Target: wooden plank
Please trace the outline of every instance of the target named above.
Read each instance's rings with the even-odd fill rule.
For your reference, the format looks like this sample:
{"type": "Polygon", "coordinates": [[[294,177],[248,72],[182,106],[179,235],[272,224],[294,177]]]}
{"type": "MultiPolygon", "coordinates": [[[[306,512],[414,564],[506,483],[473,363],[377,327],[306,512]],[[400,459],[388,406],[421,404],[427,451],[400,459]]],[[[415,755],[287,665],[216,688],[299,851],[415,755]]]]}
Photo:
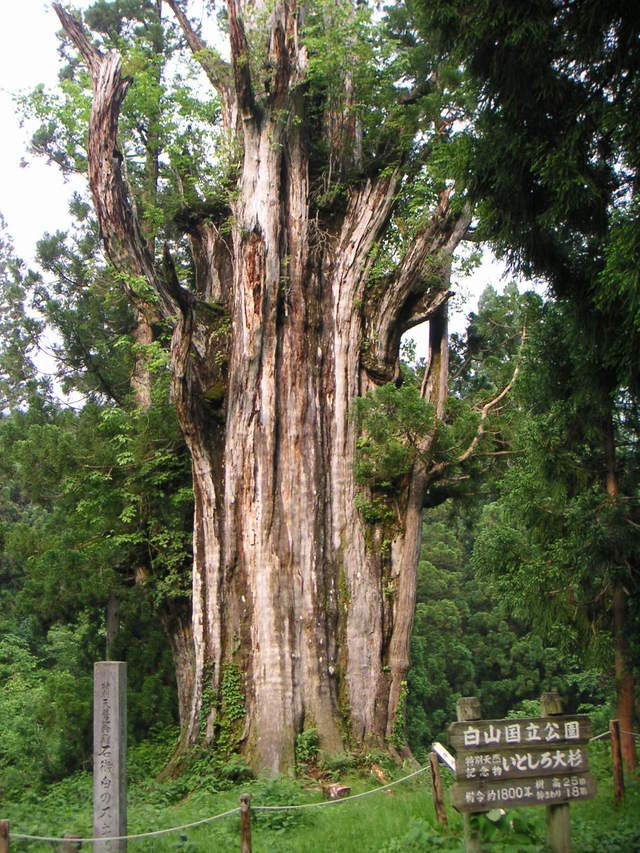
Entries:
{"type": "Polygon", "coordinates": [[[535,747],[528,749],[505,749],[461,754],[456,763],[455,768],[456,780],[469,781],[482,779],[501,780],[586,772],[589,768],[588,747],[571,745],[563,747],[535,747]]]}
{"type": "Polygon", "coordinates": [[[552,777],[535,777],[504,782],[497,782],[455,783],[451,789],[451,800],[454,807],[463,812],[479,812],[497,808],[516,808],[532,806],[547,806],[580,801],[594,798],[596,790],[596,782],[591,773],[552,777]]]}
{"type": "Polygon", "coordinates": [[[458,751],[478,751],[484,749],[523,746],[530,748],[537,746],[556,747],[587,743],[592,734],[590,719],[585,715],[567,715],[563,716],[545,716],[533,718],[516,718],[489,720],[478,720],[452,723],[449,728],[449,744],[458,751]]]}

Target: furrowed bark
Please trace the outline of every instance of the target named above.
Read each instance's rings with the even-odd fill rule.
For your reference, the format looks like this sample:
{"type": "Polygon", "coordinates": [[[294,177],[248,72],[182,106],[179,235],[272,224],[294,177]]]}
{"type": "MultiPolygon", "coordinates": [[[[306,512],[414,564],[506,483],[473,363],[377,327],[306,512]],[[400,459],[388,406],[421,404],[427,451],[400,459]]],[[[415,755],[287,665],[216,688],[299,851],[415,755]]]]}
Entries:
{"type": "Polygon", "coordinates": [[[626,613],[627,609],[625,592],[621,585],[617,585],[613,592],[613,626],[615,659],[616,703],[616,713],[621,729],[620,738],[623,761],[628,772],[634,771],[638,765],[637,752],[635,744],[633,723],[634,715],[634,685],[632,672],[628,663],[629,651],[626,633],[627,627],[626,613]]]}
{"type": "Polygon", "coordinates": [[[190,607],[185,602],[173,601],[168,601],[160,607],[160,620],[169,644],[172,656],[176,678],[179,718],[181,731],[186,732],[189,724],[194,688],[194,668],[193,639],[190,607]]]}
{"type": "Polygon", "coordinates": [[[393,277],[388,281],[380,299],[373,305],[370,314],[368,337],[373,343],[373,362],[387,366],[386,377],[393,375],[395,368],[394,359],[398,351],[401,336],[409,329],[432,318],[449,297],[449,284],[452,254],[462,238],[471,219],[471,211],[467,204],[459,214],[450,213],[450,190],[442,193],[440,203],[434,215],[418,233],[403,257],[393,277]]]}

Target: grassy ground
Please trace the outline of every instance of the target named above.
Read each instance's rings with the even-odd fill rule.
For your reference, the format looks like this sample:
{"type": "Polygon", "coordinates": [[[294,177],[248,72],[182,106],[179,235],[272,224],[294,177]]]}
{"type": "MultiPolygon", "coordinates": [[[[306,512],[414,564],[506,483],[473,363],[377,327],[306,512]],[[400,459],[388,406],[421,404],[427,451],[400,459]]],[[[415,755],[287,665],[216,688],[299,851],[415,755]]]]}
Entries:
{"type": "MultiPolygon", "coordinates": [[[[412,780],[356,800],[311,809],[252,813],[253,850],[257,853],[409,853],[435,850],[464,851],[461,817],[448,807],[449,827],[446,833],[436,825],[428,772],[412,780]]],[[[166,747],[145,745],[132,750],[129,761],[128,833],[139,833],[188,823],[238,807],[240,793],[249,793],[253,805],[303,804],[323,801],[317,782],[310,778],[251,779],[245,767],[239,762],[215,763],[203,755],[181,779],[153,782],[155,773],[166,758],[166,747]]],[[[640,850],[640,782],[628,779],[625,804],[614,806],[608,746],[595,743],[591,749],[591,764],[598,781],[598,795],[592,802],[573,804],[570,809],[573,849],[578,853],[632,853],[640,850]]],[[[12,832],[39,835],[91,835],[92,776],[85,772],[38,792],[26,792],[0,805],[0,816],[10,820],[12,832]]],[[[218,821],[165,836],[128,842],[129,853],[179,851],[190,853],[240,850],[240,822],[238,813],[218,821]]],[[[545,850],[545,809],[531,808],[511,811],[495,825],[482,817],[482,830],[487,850],[498,853],[545,850]]],[[[374,791],[381,785],[366,767],[359,768],[347,759],[327,763],[328,772],[350,786],[353,794],[374,791]]],[[[37,853],[56,849],[50,843],[11,841],[11,853],[37,853]]],[[[388,777],[400,779],[410,771],[386,766],[388,777]]],[[[451,775],[443,771],[445,787],[451,785],[451,775]]]]}

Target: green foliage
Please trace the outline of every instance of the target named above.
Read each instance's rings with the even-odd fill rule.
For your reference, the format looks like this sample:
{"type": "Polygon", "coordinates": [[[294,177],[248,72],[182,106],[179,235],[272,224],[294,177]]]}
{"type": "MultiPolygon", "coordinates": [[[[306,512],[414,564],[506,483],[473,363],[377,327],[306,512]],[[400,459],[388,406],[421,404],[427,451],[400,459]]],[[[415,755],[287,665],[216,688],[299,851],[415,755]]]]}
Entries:
{"type": "Polygon", "coordinates": [[[378,388],[365,397],[356,399],[355,410],[361,432],[357,445],[355,468],[356,481],[384,493],[393,493],[409,472],[418,455],[418,442],[430,435],[434,428],[433,408],[421,399],[418,387],[412,383],[405,383],[399,388],[390,383],[378,388]]]}
{"type": "Polygon", "coordinates": [[[2,520],[0,575],[4,619],[0,626],[0,642],[18,642],[30,665],[5,672],[6,689],[2,692],[24,723],[6,732],[14,716],[8,712],[0,716],[7,757],[0,762],[0,785],[38,786],[84,765],[90,755],[91,676],[93,661],[104,657],[105,634],[104,607],[110,594],[120,599],[121,631],[112,653],[129,662],[129,726],[133,744],[155,724],[173,723],[176,713],[170,654],[156,614],[169,601],[182,602],[187,595],[191,491],[164,497],[163,490],[189,472],[165,443],[168,421],[164,411],[151,409],[143,418],[116,416],[93,403],[78,412],[48,407],[36,399],[28,411],[16,411],[0,421],[2,520]]]}
{"type": "MultiPolygon", "coordinates": [[[[349,853],[356,849],[369,853],[434,850],[459,851],[463,846],[461,816],[447,805],[449,828],[446,832],[436,825],[430,787],[423,778],[394,787],[392,797],[380,792],[355,801],[301,811],[253,813],[252,837],[255,848],[290,853],[314,853],[319,850],[349,853]]],[[[249,793],[253,806],[322,803],[319,793],[286,777],[253,780],[247,775],[231,778],[232,765],[222,763],[213,755],[203,753],[180,780],[154,781],[156,769],[164,766],[174,731],[158,731],[152,740],[129,751],[130,780],[128,814],[129,832],[140,832],[185,824],[238,807],[240,793],[249,793]]],[[[605,850],[611,853],[625,853],[637,847],[640,789],[636,781],[628,778],[625,803],[613,808],[610,747],[600,743],[590,746],[590,765],[599,782],[596,800],[571,805],[571,841],[579,851],[605,850]]],[[[14,831],[45,835],[68,833],[91,835],[91,775],[82,772],[35,794],[29,791],[19,792],[7,804],[6,812],[14,831]]],[[[546,832],[544,809],[511,810],[496,823],[480,817],[479,829],[485,845],[498,853],[543,850],[546,832]]],[[[135,842],[144,853],[165,853],[177,849],[197,852],[212,849],[230,850],[238,846],[240,834],[238,815],[165,836],[135,842]]],[[[356,793],[373,790],[370,776],[351,771],[343,780],[356,793]]],[[[27,844],[11,841],[20,853],[27,850],[27,844]]],[[[406,771],[394,771],[394,777],[406,776],[406,771]]],[[[445,770],[445,789],[451,776],[445,770]]]]}
{"type": "Polygon", "coordinates": [[[91,746],[91,646],[95,644],[95,635],[86,613],[78,625],[52,626],[41,646],[40,657],[36,657],[27,640],[15,633],[4,633],[0,641],[0,796],[10,798],[33,786],[40,788],[43,782],[61,778],[90,752],[91,746]],[[70,731],[77,732],[77,737],[68,737],[70,731]]]}
{"type": "Polygon", "coordinates": [[[296,739],[295,752],[296,765],[300,767],[315,764],[317,760],[319,751],[320,741],[319,733],[315,727],[311,726],[299,733],[296,739]]]}
{"type": "Polygon", "coordinates": [[[0,213],[0,404],[3,409],[23,405],[34,392],[47,387],[38,376],[33,359],[36,352],[37,342],[43,327],[41,320],[27,310],[26,302],[28,289],[33,279],[33,273],[26,274],[21,261],[15,257],[12,242],[6,231],[4,220],[0,213]]]}
{"type": "Polygon", "coordinates": [[[403,681],[401,684],[400,692],[396,708],[396,712],[392,727],[391,738],[392,744],[398,749],[402,749],[407,744],[407,718],[406,720],[408,689],[407,682],[403,681]]]}
{"type": "Polygon", "coordinates": [[[426,820],[418,818],[411,822],[405,834],[388,842],[379,848],[379,853],[421,853],[425,850],[459,850],[459,839],[448,838],[437,831],[426,820]]]}
{"type": "MultiPolygon", "coordinates": [[[[271,780],[261,779],[256,782],[253,791],[254,802],[266,805],[294,805],[302,803],[305,798],[298,784],[294,781],[285,777],[281,777],[271,780]]],[[[314,823],[314,817],[309,811],[299,810],[255,812],[253,819],[259,828],[282,834],[298,828],[309,827],[314,823]]]]}
{"type": "Polygon", "coordinates": [[[216,747],[226,759],[236,749],[243,732],[246,712],[244,690],[244,676],[235,664],[224,664],[220,692],[220,707],[216,722],[216,747]]]}
{"type": "Polygon", "coordinates": [[[627,585],[630,632],[638,617],[638,603],[633,579],[638,558],[638,544],[634,525],[636,484],[636,403],[632,392],[625,390],[614,402],[593,380],[595,375],[586,342],[581,342],[570,312],[561,305],[548,304],[530,348],[530,357],[523,372],[519,395],[529,415],[519,434],[521,451],[499,483],[499,499],[486,508],[472,558],[476,570],[492,576],[501,595],[515,611],[527,611],[543,631],[563,623],[568,642],[577,637],[585,651],[596,653],[604,664],[610,663],[610,615],[606,590],[623,578],[627,585]],[[604,426],[611,415],[612,401],[618,472],[618,488],[626,497],[613,501],[606,490],[607,459],[604,426]]]}

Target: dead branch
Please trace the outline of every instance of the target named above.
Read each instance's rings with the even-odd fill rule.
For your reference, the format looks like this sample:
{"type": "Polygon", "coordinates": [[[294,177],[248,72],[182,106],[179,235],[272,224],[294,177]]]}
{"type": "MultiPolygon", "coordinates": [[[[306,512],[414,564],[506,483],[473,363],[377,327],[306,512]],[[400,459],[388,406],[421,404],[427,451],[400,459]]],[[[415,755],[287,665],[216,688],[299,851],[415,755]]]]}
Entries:
{"type": "Polygon", "coordinates": [[[171,9],[182,30],[188,45],[197,61],[204,71],[208,79],[220,94],[225,103],[229,97],[229,84],[231,80],[231,69],[228,63],[224,61],[218,53],[207,45],[194,30],[189,20],[185,14],[178,0],[163,0],[171,9]]]}
{"type": "MultiPolygon", "coordinates": [[[[520,357],[519,355],[511,380],[499,394],[484,405],[481,412],[480,419],[476,433],[468,447],[455,461],[457,465],[469,459],[474,452],[485,430],[486,419],[493,408],[508,395],[517,379],[520,367],[520,357]]],[[[521,354],[526,338],[526,325],[523,330],[520,351],[521,354]]]]}
{"type": "Polygon", "coordinates": [[[492,410],[509,394],[515,383],[519,374],[521,360],[527,334],[526,323],[523,329],[519,351],[512,378],[502,391],[486,403],[482,408],[478,425],[476,432],[466,450],[452,460],[438,463],[432,467],[428,473],[428,485],[440,477],[445,470],[453,465],[461,464],[468,460],[474,453],[478,444],[485,432],[487,419],[492,410]]]}
{"type": "Polygon", "coordinates": [[[243,118],[248,119],[254,116],[256,106],[253,92],[249,62],[249,49],[239,0],[227,0],[229,27],[229,32],[234,79],[237,99],[243,118]]]}

